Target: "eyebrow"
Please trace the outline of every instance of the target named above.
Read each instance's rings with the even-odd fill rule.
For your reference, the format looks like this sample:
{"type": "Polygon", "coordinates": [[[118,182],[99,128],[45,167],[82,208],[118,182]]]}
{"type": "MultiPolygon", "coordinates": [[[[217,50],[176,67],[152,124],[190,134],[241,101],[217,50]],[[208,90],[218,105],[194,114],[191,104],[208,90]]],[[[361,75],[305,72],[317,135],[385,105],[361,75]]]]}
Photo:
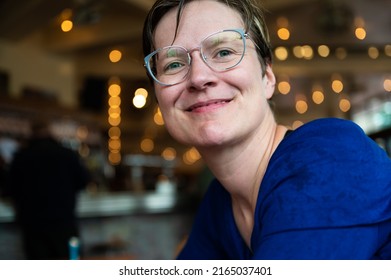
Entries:
{"type": "Polygon", "coordinates": [[[174,49],[170,48],[167,52],[167,57],[173,57],[177,55],[177,51],[174,49]]]}

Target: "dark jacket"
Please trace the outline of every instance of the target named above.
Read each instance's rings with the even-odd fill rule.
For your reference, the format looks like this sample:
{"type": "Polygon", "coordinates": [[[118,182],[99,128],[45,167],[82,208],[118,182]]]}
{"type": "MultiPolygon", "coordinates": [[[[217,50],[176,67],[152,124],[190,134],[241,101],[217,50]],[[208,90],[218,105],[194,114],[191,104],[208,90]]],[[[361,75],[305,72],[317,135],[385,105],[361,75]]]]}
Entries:
{"type": "Polygon", "coordinates": [[[23,225],[38,224],[43,225],[48,224],[52,225],[74,223],[75,219],[75,209],[77,192],[86,186],[90,179],[89,173],[77,154],[73,151],[64,147],[52,138],[47,137],[34,139],[25,147],[16,153],[10,166],[7,181],[7,192],[14,202],[16,213],[17,221],[23,225]]]}

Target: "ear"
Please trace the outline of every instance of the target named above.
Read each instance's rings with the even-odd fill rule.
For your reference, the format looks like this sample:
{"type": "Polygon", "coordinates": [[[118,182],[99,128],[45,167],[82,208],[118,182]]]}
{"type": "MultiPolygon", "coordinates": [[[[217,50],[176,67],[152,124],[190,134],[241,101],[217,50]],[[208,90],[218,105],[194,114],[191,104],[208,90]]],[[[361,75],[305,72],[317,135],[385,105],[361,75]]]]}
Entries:
{"type": "Polygon", "coordinates": [[[273,95],[275,90],[276,79],[274,73],[273,73],[271,65],[268,64],[266,65],[265,74],[263,78],[265,93],[265,97],[270,100],[273,95]]]}

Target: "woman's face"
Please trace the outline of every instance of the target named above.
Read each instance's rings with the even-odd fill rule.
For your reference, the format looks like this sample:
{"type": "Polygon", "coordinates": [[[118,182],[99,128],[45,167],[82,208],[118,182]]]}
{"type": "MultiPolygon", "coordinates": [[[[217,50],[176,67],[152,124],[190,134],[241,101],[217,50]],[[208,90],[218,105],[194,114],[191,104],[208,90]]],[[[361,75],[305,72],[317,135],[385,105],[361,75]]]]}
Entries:
{"type": "MultiPolygon", "coordinates": [[[[209,148],[218,145],[229,145],[245,139],[260,129],[265,122],[270,121],[270,110],[267,100],[273,95],[275,78],[269,66],[264,77],[253,41],[246,39],[246,52],[243,59],[239,65],[227,71],[217,72],[208,67],[203,61],[198,50],[191,52],[192,62],[190,72],[185,80],[173,86],[165,86],[155,83],[155,90],[157,98],[167,129],[172,136],[180,142],[200,148],[209,148]]],[[[244,29],[243,23],[239,14],[235,11],[222,3],[211,0],[205,1],[190,1],[184,8],[177,35],[174,42],[177,9],[173,9],[162,18],[155,31],[154,39],[156,48],[161,48],[172,44],[182,46],[189,50],[198,47],[205,37],[215,32],[225,29],[244,29]]]]}

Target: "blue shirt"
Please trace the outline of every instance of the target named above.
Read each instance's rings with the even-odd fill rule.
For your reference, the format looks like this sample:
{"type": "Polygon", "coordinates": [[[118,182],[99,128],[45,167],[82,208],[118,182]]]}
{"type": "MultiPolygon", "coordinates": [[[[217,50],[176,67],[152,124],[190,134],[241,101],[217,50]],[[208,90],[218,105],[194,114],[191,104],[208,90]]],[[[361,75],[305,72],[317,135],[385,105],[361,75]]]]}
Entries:
{"type": "Polygon", "coordinates": [[[319,259],[391,259],[391,161],[385,152],[355,124],[349,121],[331,118],[313,121],[304,125],[284,138],[272,156],[261,184],[254,217],[254,226],[251,239],[251,249],[247,246],[241,236],[234,220],[230,195],[218,181],[214,180],[209,187],[201,204],[188,240],[178,259],[319,259]]]}

